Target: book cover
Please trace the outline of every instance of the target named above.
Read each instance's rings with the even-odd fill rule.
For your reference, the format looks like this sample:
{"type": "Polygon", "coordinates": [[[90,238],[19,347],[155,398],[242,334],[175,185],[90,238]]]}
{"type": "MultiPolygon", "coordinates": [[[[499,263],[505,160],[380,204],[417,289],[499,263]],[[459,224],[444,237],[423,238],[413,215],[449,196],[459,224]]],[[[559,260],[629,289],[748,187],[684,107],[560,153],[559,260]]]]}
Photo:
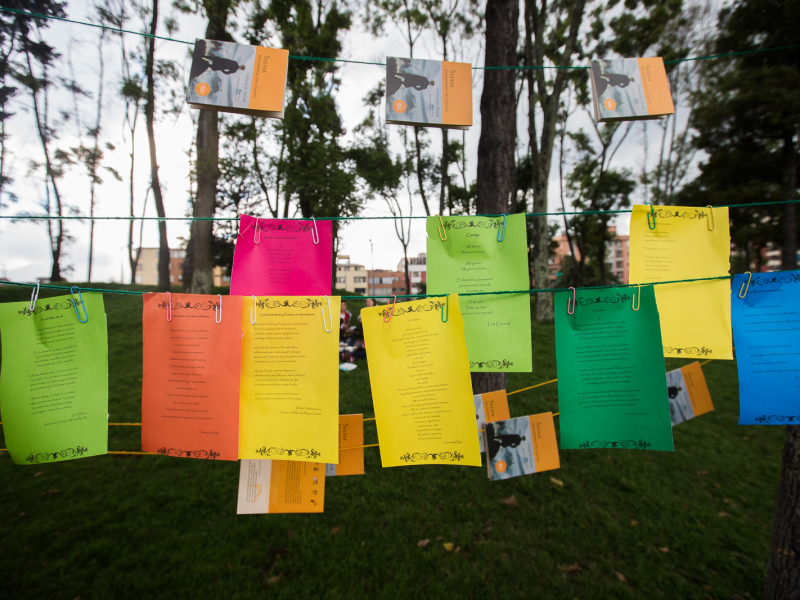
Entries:
{"type": "Polygon", "coordinates": [[[674,107],[662,57],[648,58],[597,60],[591,62],[591,81],[595,119],[598,122],[647,119],[656,118],[674,113],[674,107]]]}
{"type": "Polygon", "coordinates": [[[467,129],[472,125],[472,66],[466,63],[405,58],[388,57],[386,65],[386,123],[432,126],[444,128],[467,129]]]}
{"type": "Polygon", "coordinates": [[[262,459],[242,459],[241,463],[237,507],[237,514],[308,513],[322,513],[324,508],[324,491],[325,487],[324,464],[316,463],[262,459]]]}
{"type": "Polygon", "coordinates": [[[694,362],[681,368],[666,373],[672,426],[714,410],[710,395],[701,367],[698,362],[694,362]]]}
{"type": "Polygon", "coordinates": [[[288,64],[288,51],[212,40],[197,40],[194,49],[186,101],[194,108],[277,118],[283,118],[287,68],[288,64]]]}
{"type": "Polygon", "coordinates": [[[364,453],[363,414],[339,415],[339,464],[326,464],[325,476],[364,475],[364,453]]]}
{"type": "Polygon", "coordinates": [[[506,390],[500,390],[476,395],[473,396],[481,453],[485,452],[486,448],[485,437],[485,427],[486,423],[510,418],[510,414],[507,401],[507,395],[506,390]]]}
{"type": "Polygon", "coordinates": [[[486,440],[488,448],[488,473],[491,480],[501,480],[560,468],[560,463],[552,412],[504,420],[486,424],[486,440]]]}

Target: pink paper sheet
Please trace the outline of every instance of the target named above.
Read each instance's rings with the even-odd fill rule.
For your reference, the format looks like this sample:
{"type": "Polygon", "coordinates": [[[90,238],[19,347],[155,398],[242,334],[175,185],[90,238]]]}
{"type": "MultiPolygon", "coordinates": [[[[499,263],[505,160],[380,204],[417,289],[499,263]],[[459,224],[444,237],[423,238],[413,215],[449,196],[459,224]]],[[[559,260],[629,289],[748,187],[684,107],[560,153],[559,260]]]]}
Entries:
{"type": "Polygon", "coordinates": [[[278,295],[289,296],[310,295],[331,296],[332,268],[332,221],[315,221],[311,221],[264,219],[244,215],[240,217],[239,234],[235,248],[231,279],[231,295],[255,296],[278,295]]]}

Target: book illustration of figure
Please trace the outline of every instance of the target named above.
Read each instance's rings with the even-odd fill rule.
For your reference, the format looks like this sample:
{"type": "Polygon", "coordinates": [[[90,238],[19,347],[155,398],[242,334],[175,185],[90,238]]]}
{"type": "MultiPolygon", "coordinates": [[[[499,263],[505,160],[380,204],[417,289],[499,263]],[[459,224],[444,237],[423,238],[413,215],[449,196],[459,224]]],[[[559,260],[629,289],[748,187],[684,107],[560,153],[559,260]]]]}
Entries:
{"type": "Polygon", "coordinates": [[[491,423],[487,423],[485,429],[490,460],[493,460],[501,450],[505,448],[512,449],[518,448],[523,441],[526,441],[526,436],[514,433],[506,433],[504,428],[491,423]]]}
{"type": "MultiPolygon", "coordinates": [[[[387,96],[392,96],[402,88],[414,89],[418,91],[422,91],[435,84],[435,80],[430,80],[424,76],[404,71],[398,69],[397,59],[390,57],[387,61],[387,77],[386,88],[387,96]]],[[[410,60],[401,60],[403,70],[410,67],[410,60]]]]}
{"type": "Polygon", "coordinates": [[[609,71],[610,61],[595,61],[592,61],[592,72],[596,88],[596,92],[598,97],[602,96],[609,86],[611,87],[626,88],[631,83],[635,82],[635,79],[624,74],[620,74],[609,71]]]}
{"type": "Polygon", "coordinates": [[[675,399],[678,395],[682,388],[678,386],[672,386],[668,387],[668,394],[670,399],[675,399]]]}
{"type": "Polygon", "coordinates": [[[200,55],[200,60],[193,60],[190,75],[190,79],[194,79],[208,71],[218,72],[229,75],[246,69],[246,65],[238,63],[238,61],[215,54],[214,51],[220,51],[217,44],[207,44],[205,40],[199,40],[197,43],[198,48],[195,52],[195,56],[200,55]]]}

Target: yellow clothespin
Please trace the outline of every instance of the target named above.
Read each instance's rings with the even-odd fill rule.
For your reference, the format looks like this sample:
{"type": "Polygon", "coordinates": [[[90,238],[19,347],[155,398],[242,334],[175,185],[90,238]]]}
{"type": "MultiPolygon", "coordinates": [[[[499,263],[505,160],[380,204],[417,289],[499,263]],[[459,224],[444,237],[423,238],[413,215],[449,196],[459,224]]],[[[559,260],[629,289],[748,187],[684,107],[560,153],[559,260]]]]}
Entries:
{"type": "Polygon", "coordinates": [[[444,225],[442,220],[441,215],[436,215],[439,219],[441,226],[442,227],[437,227],[441,241],[446,241],[447,237],[444,225]]]}
{"type": "Polygon", "coordinates": [[[745,298],[746,295],[749,288],[750,283],[752,279],[752,273],[750,272],[745,272],[746,275],[748,275],[748,281],[740,287],[740,290],[738,294],[739,298],[745,298]]]}
{"type": "Polygon", "coordinates": [[[638,299],[636,293],[632,298],[632,310],[634,311],[638,311],[640,307],[641,303],[641,284],[637,284],[638,286],[638,299]],[[638,301],[638,306],[637,304],[638,301]]]}

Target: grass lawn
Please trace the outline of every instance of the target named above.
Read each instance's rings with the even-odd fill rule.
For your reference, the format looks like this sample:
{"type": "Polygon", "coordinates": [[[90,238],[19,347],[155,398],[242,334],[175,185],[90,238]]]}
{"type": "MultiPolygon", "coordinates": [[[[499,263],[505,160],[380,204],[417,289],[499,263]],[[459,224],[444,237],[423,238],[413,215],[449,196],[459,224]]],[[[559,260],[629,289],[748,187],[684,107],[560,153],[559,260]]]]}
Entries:
{"type": "MultiPolygon", "coordinates": [[[[15,466],[6,453],[0,454],[0,583],[5,598],[350,598],[711,598],[760,598],[763,592],[772,514],[778,483],[784,427],[738,425],[738,390],[735,363],[721,360],[704,367],[716,411],[675,427],[675,453],[624,450],[580,450],[561,453],[562,470],[491,483],[484,468],[421,466],[381,469],[378,448],[366,448],[366,476],[327,478],[324,515],[235,515],[239,464],[154,456],[102,456],[47,465],[15,466]]],[[[141,364],[141,297],[105,295],[109,332],[110,422],[140,422],[141,364]]],[[[533,326],[534,373],[510,375],[509,391],[557,377],[553,325],[533,326]]],[[[340,412],[373,416],[366,360],[353,372],[340,374],[340,412]]],[[[512,417],[558,409],[556,383],[509,397],[512,417]]],[[[139,427],[110,427],[110,450],[140,450],[139,427]]],[[[0,301],[28,300],[31,289],[0,286],[0,301]]],[[[365,423],[365,444],[378,442],[374,422],[365,423]]],[[[669,359],[669,369],[687,362],[669,359]]],[[[354,314],[363,304],[348,302],[354,314]]],[[[39,298],[59,295],[43,290],[39,298]]]]}

